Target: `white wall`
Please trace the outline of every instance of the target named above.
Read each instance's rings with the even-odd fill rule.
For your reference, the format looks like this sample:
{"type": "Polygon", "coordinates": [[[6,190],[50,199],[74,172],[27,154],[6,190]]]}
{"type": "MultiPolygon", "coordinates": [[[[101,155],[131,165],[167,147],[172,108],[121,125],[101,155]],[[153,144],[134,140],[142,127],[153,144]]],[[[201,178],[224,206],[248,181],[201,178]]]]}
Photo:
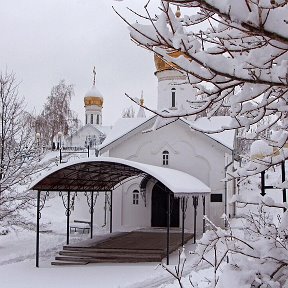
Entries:
{"type": "Polygon", "coordinates": [[[101,135],[100,131],[91,125],[85,125],[85,126],[79,129],[76,133],[71,136],[67,137],[67,138],[65,141],[65,146],[69,147],[76,147],[74,146],[80,147],[84,147],[85,145],[85,141],[87,136],[89,136],[94,139],[94,135],[99,142],[100,133],[101,135]]]}
{"type": "MultiPolygon", "coordinates": [[[[190,106],[187,100],[193,100],[195,95],[197,91],[192,85],[188,83],[187,78],[184,74],[176,70],[164,70],[156,73],[158,80],[158,97],[157,110],[160,111],[164,109],[172,109],[172,88],[176,89],[175,90],[176,99],[176,108],[183,108],[189,110],[190,106]]],[[[189,118],[195,118],[194,117],[189,118]]]]}
{"type": "MultiPolygon", "coordinates": [[[[179,121],[153,132],[143,134],[139,133],[133,136],[129,139],[109,151],[109,156],[122,158],[153,165],[162,166],[162,153],[165,149],[169,151],[169,164],[167,167],[183,171],[198,178],[211,188],[213,193],[221,193],[224,201],[225,184],[219,180],[224,179],[225,153],[225,149],[220,147],[217,142],[200,133],[192,131],[189,127],[179,121]]],[[[217,203],[211,203],[207,198],[207,215],[214,221],[216,225],[222,225],[224,221],[220,218],[224,211],[224,202],[217,203]]],[[[189,209],[187,218],[191,219],[193,215],[193,209],[189,209]]]]}
{"type": "Polygon", "coordinates": [[[85,106],[85,124],[102,125],[102,107],[100,107],[96,105],[88,105],[90,106],[85,106]],[[93,116],[93,123],[91,123],[91,113],[93,116]],[[98,115],[99,123],[97,123],[97,115],[98,115]],[[87,123],[86,121],[87,118],[87,123]]]}

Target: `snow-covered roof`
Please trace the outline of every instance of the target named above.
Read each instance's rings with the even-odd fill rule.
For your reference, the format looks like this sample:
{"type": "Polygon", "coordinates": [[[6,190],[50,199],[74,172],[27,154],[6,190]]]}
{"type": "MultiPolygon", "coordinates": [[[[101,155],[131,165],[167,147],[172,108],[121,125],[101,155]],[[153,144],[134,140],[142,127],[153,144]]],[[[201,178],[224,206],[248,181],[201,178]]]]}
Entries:
{"type": "Polygon", "coordinates": [[[214,131],[219,131],[225,129],[225,127],[229,127],[229,124],[232,120],[232,118],[228,116],[215,116],[210,118],[204,117],[199,118],[195,121],[190,121],[183,119],[182,120],[189,124],[191,128],[195,128],[196,130],[205,131],[204,133],[208,136],[227,147],[232,150],[234,149],[235,130],[234,129],[226,130],[220,132],[216,132],[214,131]],[[211,133],[214,132],[216,133],[211,133]]]}
{"type": "Polygon", "coordinates": [[[115,124],[112,128],[112,129],[107,136],[103,142],[99,147],[99,149],[103,149],[102,148],[107,146],[136,128],[140,126],[144,123],[148,121],[155,116],[147,118],[120,118],[115,124]]]}
{"type": "Polygon", "coordinates": [[[53,191],[105,191],[101,185],[103,183],[111,185],[110,190],[122,181],[130,177],[141,174],[143,175],[150,175],[159,181],[175,194],[179,196],[190,194],[203,194],[210,193],[211,189],[198,179],[184,172],[178,170],[150,165],[118,158],[105,157],[80,159],[69,163],[63,164],[49,171],[39,179],[32,183],[30,190],[53,191]],[[112,174],[114,176],[110,178],[112,174]],[[106,181],[110,179],[112,181],[106,181]]]}
{"type": "Polygon", "coordinates": [[[89,123],[81,127],[75,132],[71,135],[67,136],[66,140],[71,139],[69,138],[73,137],[82,131],[88,129],[94,129],[96,134],[98,132],[99,134],[102,133],[106,135],[108,135],[110,132],[112,128],[112,126],[102,126],[98,125],[96,126],[89,123]]]}
{"type": "Polygon", "coordinates": [[[96,87],[94,84],[88,92],[87,90],[87,94],[86,92],[85,97],[99,97],[103,98],[102,94],[100,92],[96,87]]]}
{"type": "Polygon", "coordinates": [[[105,126],[101,125],[100,127],[100,125],[96,127],[97,129],[107,136],[111,131],[112,130],[112,126],[105,126]]]}
{"type": "MultiPolygon", "coordinates": [[[[214,133],[209,133],[211,132],[220,130],[224,127],[228,126],[230,121],[231,121],[231,117],[227,116],[216,116],[209,119],[206,117],[200,118],[195,121],[190,121],[180,117],[180,121],[188,125],[193,129],[194,128],[203,132],[203,134],[219,143],[232,150],[234,149],[234,144],[235,130],[225,130],[220,132],[214,133]],[[206,134],[204,131],[210,132],[206,134]]],[[[147,127],[140,127],[146,123],[154,121],[158,118],[155,115],[148,118],[121,118],[116,122],[111,131],[108,135],[104,141],[100,146],[99,149],[107,150],[107,146],[111,144],[126,135],[127,135],[137,128],[143,128],[143,131],[147,129],[147,127]]]]}

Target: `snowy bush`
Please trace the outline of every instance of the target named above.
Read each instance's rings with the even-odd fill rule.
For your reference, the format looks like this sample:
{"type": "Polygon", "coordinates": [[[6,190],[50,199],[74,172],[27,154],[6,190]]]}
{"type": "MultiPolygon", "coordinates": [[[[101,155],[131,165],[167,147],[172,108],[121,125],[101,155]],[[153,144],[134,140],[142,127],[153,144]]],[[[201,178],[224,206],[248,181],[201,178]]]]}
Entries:
{"type": "MultiPolygon", "coordinates": [[[[197,241],[197,246],[194,252],[191,252],[194,256],[193,260],[194,274],[198,271],[210,267],[210,274],[206,274],[200,273],[202,279],[197,281],[198,285],[201,283],[208,283],[206,287],[217,287],[230,288],[232,282],[239,287],[288,287],[287,277],[288,273],[288,211],[281,216],[281,210],[277,216],[275,222],[275,216],[266,210],[267,205],[259,204],[257,211],[248,213],[242,218],[243,227],[234,228],[229,224],[228,228],[224,229],[214,226],[212,222],[206,218],[211,229],[206,232],[201,239],[197,241]]],[[[198,287],[191,284],[184,287],[198,287]]]]}

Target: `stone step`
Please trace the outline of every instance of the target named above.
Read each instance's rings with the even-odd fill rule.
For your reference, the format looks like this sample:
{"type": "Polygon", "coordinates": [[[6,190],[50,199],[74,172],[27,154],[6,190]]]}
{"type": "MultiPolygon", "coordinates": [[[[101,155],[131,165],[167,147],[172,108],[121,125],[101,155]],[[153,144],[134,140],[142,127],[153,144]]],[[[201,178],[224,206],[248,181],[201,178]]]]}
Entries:
{"type": "MultiPolygon", "coordinates": [[[[107,259],[105,258],[92,258],[86,257],[82,258],[74,257],[56,256],[55,259],[54,263],[58,263],[58,261],[61,261],[61,263],[68,263],[72,262],[73,264],[70,265],[78,265],[75,263],[79,263],[79,265],[84,265],[90,263],[129,263],[148,262],[159,262],[159,260],[157,259],[147,258],[140,258],[142,259],[136,258],[128,258],[130,257],[122,258],[118,258],[120,257],[107,259]]],[[[53,262],[50,264],[54,265],[56,264],[52,264],[53,262]]]]}
{"type": "Polygon", "coordinates": [[[51,265],[60,266],[69,265],[73,266],[71,265],[86,265],[90,263],[88,262],[80,262],[74,261],[76,262],[68,261],[53,261],[52,260],[51,265]]]}
{"type": "Polygon", "coordinates": [[[131,249],[111,248],[100,248],[73,246],[63,246],[63,250],[68,251],[79,251],[84,252],[89,251],[99,253],[133,253],[150,254],[161,253],[165,253],[165,250],[163,249],[131,249]]]}
{"type": "Polygon", "coordinates": [[[76,262],[80,263],[87,262],[89,263],[90,257],[83,257],[77,256],[73,257],[67,256],[57,256],[56,255],[55,260],[64,261],[72,262],[76,262]]]}
{"type": "Polygon", "coordinates": [[[106,253],[99,253],[87,251],[88,252],[74,251],[61,251],[60,250],[59,255],[63,256],[78,257],[84,257],[96,259],[110,259],[117,258],[142,259],[142,258],[155,260],[160,261],[165,256],[161,253],[154,253],[153,255],[149,254],[135,253],[112,253],[114,254],[106,253]]]}

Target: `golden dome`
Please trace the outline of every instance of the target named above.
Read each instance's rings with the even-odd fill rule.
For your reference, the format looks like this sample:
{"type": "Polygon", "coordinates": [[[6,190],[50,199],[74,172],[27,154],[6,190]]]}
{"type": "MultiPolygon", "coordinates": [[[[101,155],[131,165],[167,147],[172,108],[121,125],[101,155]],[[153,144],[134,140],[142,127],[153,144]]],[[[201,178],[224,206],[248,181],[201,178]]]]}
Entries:
{"type": "Polygon", "coordinates": [[[103,106],[103,98],[101,94],[97,88],[96,88],[94,84],[91,89],[87,92],[84,98],[84,101],[85,107],[95,105],[101,107],[103,106]]]}
{"type": "MultiPolygon", "coordinates": [[[[177,65],[171,62],[166,62],[161,58],[163,57],[156,55],[158,54],[154,54],[154,60],[156,69],[156,73],[159,72],[163,71],[168,70],[180,69],[177,65]]],[[[167,52],[167,53],[170,57],[177,58],[182,55],[183,55],[183,52],[179,51],[174,51],[172,52],[167,52]]],[[[186,56],[184,55],[184,57],[188,57],[186,56]]]]}
{"type": "Polygon", "coordinates": [[[176,10],[175,15],[178,19],[181,15],[181,13],[180,8],[181,7],[177,6],[177,12],[176,10]]]}
{"type": "Polygon", "coordinates": [[[88,106],[97,105],[95,106],[103,107],[103,98],[101,97],[86,96],[84,99],[85,108],[87,106],[88,106]]]}

